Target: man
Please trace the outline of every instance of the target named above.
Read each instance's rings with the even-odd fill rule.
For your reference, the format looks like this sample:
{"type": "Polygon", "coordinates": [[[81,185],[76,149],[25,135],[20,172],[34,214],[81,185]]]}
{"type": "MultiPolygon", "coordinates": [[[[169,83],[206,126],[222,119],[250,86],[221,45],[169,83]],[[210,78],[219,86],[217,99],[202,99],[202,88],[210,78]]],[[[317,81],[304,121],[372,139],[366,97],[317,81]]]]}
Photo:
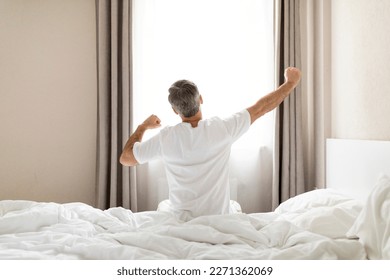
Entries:
{"type": "Polygon", "coordinates": [[[140,125],[130,137],[123,150],[120,161],[124,166],[133,166],[159,158],[164,162],[169,188],[169,209],[181,219],[188,220],[198,216],[218,214],[225,214],[234,212],[230,207],[230,198],[228,161],[232,144],[249,129],[250,125],[263,115],[277,107],[292,91],[298,85],[301,74],[299,69],[292,67],[285,69],[285,82],[276,90],[261,98],[253,105],[225,119],[216,117],[203,120],[201,108],[203,100],[195,84],[186,80],[177,81],[169,89],[169,95],[168,99],[175,113],[181,117],[182,122],[174,126],[165,127],[155,137],[141,143],[143,135],[146,130],[161,127],[161,121],[157,116],[151,115],[140,125]]]}

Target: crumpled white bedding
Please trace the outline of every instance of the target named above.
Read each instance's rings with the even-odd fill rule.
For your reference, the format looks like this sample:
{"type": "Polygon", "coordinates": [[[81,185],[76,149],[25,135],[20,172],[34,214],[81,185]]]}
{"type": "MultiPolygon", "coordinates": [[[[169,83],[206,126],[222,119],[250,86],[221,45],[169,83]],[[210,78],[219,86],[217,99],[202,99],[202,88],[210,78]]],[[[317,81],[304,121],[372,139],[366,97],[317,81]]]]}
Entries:
{"type": "MultiPolygon", "coordinates": [[[[348,199],[336,198],[312,205],[313,199],[309,194],[304,203],[298,201],[300,196],[287,202],[279,207],[274,213],[238,214],[199,217],[187,222],[180,221],[168,213],[155,211],[135,213],[119,207],[103,211],[81,203],[58,204],[54,203],[41,203],[29,201],[0,201],[0,259],[366,259],[367,255],[361,242],[356,239],[347,239],[346,233],[363,207],[348,199]]],[[[324,191],[323,195],[318,195],[320,200],[327,196],[333,198],[333,193],[324,191]]]]}

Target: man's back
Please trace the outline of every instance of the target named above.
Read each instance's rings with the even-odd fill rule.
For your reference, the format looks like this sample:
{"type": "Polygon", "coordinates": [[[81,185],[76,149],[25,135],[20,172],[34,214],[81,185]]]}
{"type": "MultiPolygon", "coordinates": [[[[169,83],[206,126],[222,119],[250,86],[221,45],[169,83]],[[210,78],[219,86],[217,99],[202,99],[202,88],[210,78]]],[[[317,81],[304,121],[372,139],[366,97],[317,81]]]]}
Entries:
{"type": "Polygon", "coordinates": [[[155,137],[142,143],[137,143],[134,148],[134,155],[139,162],[148,161],[157,156],[163,160],[165,166],[169,188],[169,199],[172,211],[181,218],[187,220],[191,218],[203,215],[224,214],[229,213],[230,198],[229,179],[229,161],[231,145],[244,133],[248,130],[250,123],[250,116],[246,109],[226,119],[214,118],[199,121],[198,125],[194,128],[188,123],[183,122],[175,126],[165,128],[155,137]]]}

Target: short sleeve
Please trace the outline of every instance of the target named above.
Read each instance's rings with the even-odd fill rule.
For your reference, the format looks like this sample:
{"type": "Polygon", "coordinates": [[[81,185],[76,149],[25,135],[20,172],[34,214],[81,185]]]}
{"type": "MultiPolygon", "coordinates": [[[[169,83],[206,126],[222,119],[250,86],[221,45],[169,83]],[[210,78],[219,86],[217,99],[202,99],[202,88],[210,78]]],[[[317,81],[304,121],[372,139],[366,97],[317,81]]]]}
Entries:
{"type": "Polygon", "coordinates": [[[234,141],[235,141],[241,137],[245,132],[247,132],[251,124],[251,121],[249,112],[245,109],[223,120],[228,132],[234,141]]]}
{"type": "Polygon", "coordinates": [[[142,164],[158,158],[161,156],[160,137],[159,133],[153,137],[143,142],[136,142],[133,147],[133,153],[135,158],[139,164],[142,164]]]}

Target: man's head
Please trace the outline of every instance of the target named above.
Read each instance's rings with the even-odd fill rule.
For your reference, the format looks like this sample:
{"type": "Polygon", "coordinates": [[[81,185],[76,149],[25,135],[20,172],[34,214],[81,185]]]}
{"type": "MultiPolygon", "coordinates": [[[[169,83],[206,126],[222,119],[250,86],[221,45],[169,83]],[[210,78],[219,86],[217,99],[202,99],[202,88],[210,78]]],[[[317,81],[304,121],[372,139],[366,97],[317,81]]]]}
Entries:
{"type": "Polygon", "coordinates": [[[194,116],[198,112],[200,107],[201,99],[197,86],[193,82],[186,80],[179,80],[172,85],[169,89],[169,94],[168,99],[172,107],[176,113],[186,118],[194,116]]]}

